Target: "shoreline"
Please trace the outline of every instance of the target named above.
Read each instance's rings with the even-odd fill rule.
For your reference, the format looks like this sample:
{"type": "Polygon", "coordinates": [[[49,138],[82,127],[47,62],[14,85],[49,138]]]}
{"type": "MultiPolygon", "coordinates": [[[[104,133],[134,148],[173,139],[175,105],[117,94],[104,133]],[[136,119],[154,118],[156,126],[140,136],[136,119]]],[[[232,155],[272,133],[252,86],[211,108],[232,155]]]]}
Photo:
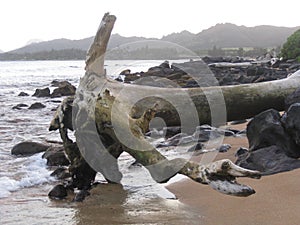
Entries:
{"type": "MultiPolygon", "coordinates": [[[[299,223],[300,219],[300,178],[300,170],[294,170],[269,176],[264,176],[260,179],[239,178],[240,181],[252,187],[256,190],[255,194],[246,198],[242,197],[228,196],[217,192],[207,185],[200,185],[189,179],[185,179],[175,183],[166,186],[167,189],[176,195],[180,202],[197,211],[203,217],[203,221],[199,221],[199,224],[212,225],[220,224],[225,225],[271,225],[294,225],[299,223]]],[[[248,142],[246,137],[239,138],[225,137],[224,143],[233,145],[228,152],[218,154],[217,159],[228,158],[235,162],[234,154],[239,147],[248,147],[248,142]]],[[[240,124],[239,128],[245,127],[245,124],[240,124]]],[[[236,128],[236,126],[230,126],[236,128]]]]}

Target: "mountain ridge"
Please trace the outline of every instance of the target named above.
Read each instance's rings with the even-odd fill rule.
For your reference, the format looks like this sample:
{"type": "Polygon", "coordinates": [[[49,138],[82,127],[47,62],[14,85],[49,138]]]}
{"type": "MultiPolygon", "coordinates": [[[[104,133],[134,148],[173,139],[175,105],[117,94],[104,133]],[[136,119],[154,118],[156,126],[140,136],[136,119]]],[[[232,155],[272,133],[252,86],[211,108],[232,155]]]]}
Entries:
{"type": "MultiPolygon", "coordinates": [[[[291,34],[300,28],[300,26],[294,27],[289,27],[262,25],[252,27],[240,26],[230,23],[219,23],[198,33],[192,33],[186,30],[180,32],[176,32],[166,35],[161,38],[149,38],[133,36],[129,37],[125,37],[118,34],[112,34],[108,45],[108,49],[113,49],[119,46],[134,42],[151,41],[153,40],[160,41],[172,42],[189,49],[193,51],[213,49],[213,47],[222,48],[233,48],[248,47],[269,48],[281,46],[291,34]]],[[[7,52],[9,54],[31,54],[39,52],[60,51],[70,49],[80,50],[86,52],[93,40],[93,37],[88,37],[77,40],[72,40],[63,38],[47,41],[35,43],[7,52]]]]}

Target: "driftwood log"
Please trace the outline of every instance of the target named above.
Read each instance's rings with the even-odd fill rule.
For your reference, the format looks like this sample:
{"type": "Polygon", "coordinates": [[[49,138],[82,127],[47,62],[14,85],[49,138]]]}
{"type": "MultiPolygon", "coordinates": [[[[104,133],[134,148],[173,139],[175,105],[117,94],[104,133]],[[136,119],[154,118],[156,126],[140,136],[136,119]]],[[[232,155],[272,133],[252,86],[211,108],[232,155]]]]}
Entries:
{"type": "Polygon", "coordinates": [[[222,125],[228,120],[232,120],[248,118],[268,108],[283,109],[285,96],[297,88],[300,83],[300,77],[296,74],[284,80],[271,82],[246,85],[184,89],[180,88],[161,88],[119,83],[107,78],[104,69],[104,56],[109,38],[116,19],[113,15],[105,14],[92,44],[87,55],[85,76],[81,80],[75,98],[69,98],[64,101],[57,111],[55,117],[51,123],[50,130],[59,129],[64,144],[65,150],[71,162],[70,171],[73,177],[73,187],[80,189],[88,189],[93,181],[96,172],[101,172],[108,181],[119,183],[122,177],[118,168],[117,159],[123,151],[128,153],[149,170],[152,177],[158,182],[165,182],[178,173],[185,175],[197,182],[204,184],[208,184],[213,188],[223,193],[238,196],[247,196],[256,192],[250,187],[237,183],[235,177],[241,177],[260,178],[260,172],[247,170],[237,166],[227,159],[219,161],[202,164],[181,158],[169,160],[150,144],[144,137],[144,133],[148,130],[150,121],[156,116],[163,118],[167,126],[181,125],[183,133],[193,130],[200,124],[209,122],[213,125],[222,125]],[[72,141],[68,136],[68,129],[75,130],[76,143],[72,141]]]}

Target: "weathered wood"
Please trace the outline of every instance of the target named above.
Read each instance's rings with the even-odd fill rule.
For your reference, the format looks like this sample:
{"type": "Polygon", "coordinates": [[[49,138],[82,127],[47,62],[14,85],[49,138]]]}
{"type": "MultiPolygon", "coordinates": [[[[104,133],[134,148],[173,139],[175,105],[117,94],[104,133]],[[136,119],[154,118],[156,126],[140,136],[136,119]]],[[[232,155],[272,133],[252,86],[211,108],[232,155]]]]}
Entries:
{"type": "Polygon", "coordinates": [[[106,88],[109,89],[111,94],[121,99],[130,103],[134,101],[139,100],[137,104],[132,105],[131,113],[132,117],[139,117],[144,110],[151,107],[154,103],[158,104],[156,115],[163,118],[168,126],[176,126],[180,125],[180,118],[177,111],[179,109],[185,110],[184,112],[185,118],[189,118],[196,112],[200,124],[210,123],[213,118],[214,125],[217,125],[219,121],[223,122],[250,118],[259,113],[268,109],[273,108],[279,111],[284,110],[284,99],[300,86],[300,73],[299,71],[287,78],[279,80],[252,84],[248,84],[228,86],[213,87],[193,88],[164,88],[145,86],[130,84],[122,84],[118,82],[110,80],[107,78],[96,79],[101,84],[105,84],[106,88]],[[167,100],[174,100],[171,105],[167,100]]]}
{"type": "Polygon", "coordinates": [[[109,15],[109,13],[106,13],[103,17],[102,21],[96,34],[94,40],[87,53],[86,64],[86,71],[87,71],[91,72],[100,76],[104,76],[105,75],[104,64],[104,57],[109,39],[115,22],[117,18],[113,15],[109,15]]]}
{"type": "MultiPolygon", "coordinates": [[[[152,177],[158,182],[165,182],[177,173],[183,174],[200,183],[209,184],[214,188],[223,193],[239,196],[247,196],[254,193],[253,188],[235,183],[235,177],[245,176],[255,178],[261,177],[259,172],[247,170],[238,167],[228,160],[223,160],[204,165],[182,159],[169,160],[146,141],[143,134],[148,127],[150,121],[156,113],[162,113],[172,117],[174,112],[168,105],[169,101],[176,110],[180,107],[184,122],[192,121],[191,126],[199,124],[198,117],[207,119],[209,107],[215,110],[222,109],[224,105],[207,105],[204,97],[215,103],[223,103],[219,99],[215,99],[214,94],[222,94],[219,89],[202,89],[200,94],[195,90],[156,88],[120,84],[106,78],[104,70],[104,55],[109,37],[116,18],[106,13],[87,56],[86,62],[86,75],[81,79],[72,108],[73,127],[75,131],[76,141],[82,157],[78,155],[72,156],[73,160],[72,168],[75,172],[76,183],[79,179],[76,174],[86,181],[79,183],[84,186],[93,180],[93,171],[88,170],[88,179],[83,177],[86,167],[86,162],[96,171],[101,172],[107,180],[114,182],[120,182],[121,178],[117,163],[117,159],[123,151],[127,152],[148,169],[152,177]],[[203,107],[205,112],[197,112],[197,107],[203,107]],[[198,106],[194,107],[197,102],[198,106]]],[[[70,105],[60,107],[53,121],[52,128],[59,128],[68,155],[71,148],[77,149],[69,139],[67,133],[68,125],[63,121],[69,121],[70,113],[65,113],[70,105]]],[[[217,122],[226,119],[217,117],[217,122]]]]}

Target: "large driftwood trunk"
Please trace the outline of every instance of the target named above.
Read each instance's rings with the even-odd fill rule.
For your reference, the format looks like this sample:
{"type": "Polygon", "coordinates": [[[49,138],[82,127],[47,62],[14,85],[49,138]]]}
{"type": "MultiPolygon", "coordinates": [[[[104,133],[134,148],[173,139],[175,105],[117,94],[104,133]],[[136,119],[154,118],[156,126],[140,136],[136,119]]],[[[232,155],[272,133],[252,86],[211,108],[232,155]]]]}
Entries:
{"type": "Polygon", "coordinates": [[[139,118],[145,109],[149,109],[155,104],[157,104],[156,111],[156,116],[163,118],[167,126],[178,126],[187,123],[192,125],[188,120],[199,121],[199,124],[192,124],[196,126],[200,124],[211,123],[214,125],[221,125],[228,121],[238,120],[250,118],[267,109],[273,108],[279,111],[284,110],[284,102],[285,98],[300,86],[300,72],[298,72],[285,79],[260,83],[229,86],[194,88],[164,88],[145,86],[130,84],[123,84],[109,79],[104,76],[99,76],[93,75],[90,79],[100,84],[105,84],[105,88],[108,89],[113,96],[117,96],[120,101],[125,102],[132,107],[128,109],[133,118],[139,118]]]}
{"type": "Polygon", "coordinates": [[[209,184],[215,189],[223,193],[240,196],[247,196],[254,193],[253,188],[235,183],[235,177],[245,176],[257,178],[260,172],[247,170],[238,167],[228,160],[223,160],[203,165],[180,158],[169,160],[145,140],[144,133],[149,128],[149,123],[154,116],[158,116],[164,119],[166,125],[181,125],[183,132],[192,130],[201,123],[211,122],[213,126],[225,123],[227,119],[232,120],[250,117],[261,111],[271,107],[279,109],[283,106],[283,100],[287,94],[293,91],[299,85],[299,76],[295,75],[285,80],[251,85],[184,89],[180,88],[162,88],[124,84],[110,80],[106,76],[104,68],[104,56],[108,40],[116,18],[115,16],[105,14],[99,29],[88,53],[86,64],[86,74],[81,80],[73,105],[73,125],[68,124],[68,114],[71,103],[66,102],[60,107],[52,124],[52,128],[59,128],[68,155],[71,159],[74,179],[85,175],[86,161],[93,169],[87,168],[89,176],[86,182],[92,181],[94,175],[93,170],[102,173],[108,181],[120,182],[122,176],[118,169],[117,159],[123,151],[127,152],[148,169],[152,177],[158,182],[165,182],[177,173],[183,174],[200,183],[209,184]],[[67,136],[67,128],[74,128],[78,149],[67,136]],[[75,156],[71,149],[76,149],[75,156]]]}

